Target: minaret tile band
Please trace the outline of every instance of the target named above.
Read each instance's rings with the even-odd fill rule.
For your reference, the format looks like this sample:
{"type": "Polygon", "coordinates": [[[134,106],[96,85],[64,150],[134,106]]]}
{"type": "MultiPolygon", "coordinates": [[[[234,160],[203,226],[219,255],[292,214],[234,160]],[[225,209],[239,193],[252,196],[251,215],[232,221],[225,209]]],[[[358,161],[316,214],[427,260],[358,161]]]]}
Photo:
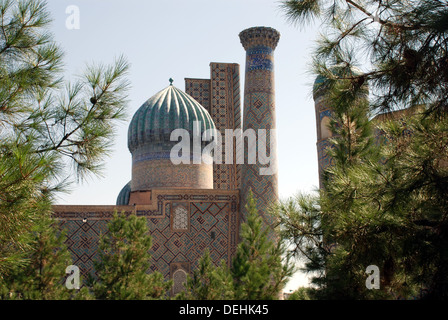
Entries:
{"type": "MultiPolygon", "coordinates": [[[[274,29],[265,27],[254,27],[242,31],[239,35],[242,44],[246,51],[246,59],[244,101],[243,130],[252,129],[256,130],[261,129],[267,129],[267,153],[274,156],[276,159],[275,134],[272,138],[274,143],[270,146],[271,133],[270,129],[276,129],[275,102],[274,71],[274,52],[280,37],[279,32],[274,29]]],[[[245,163],[242,169],[242,174],[241,209],[244,216],[245,212],[245,205],[249,189],[251,189],[257,202],[257,207],[266,224],[272,226],[275,220],[268,214],[269,206],[278,200],[278,177],[277,172],[271,175],[260,175],[260,168],[267,167],[258,162],[255,164],[248,164],[247,159],[247,147],[245,150],[245,163]]]]}

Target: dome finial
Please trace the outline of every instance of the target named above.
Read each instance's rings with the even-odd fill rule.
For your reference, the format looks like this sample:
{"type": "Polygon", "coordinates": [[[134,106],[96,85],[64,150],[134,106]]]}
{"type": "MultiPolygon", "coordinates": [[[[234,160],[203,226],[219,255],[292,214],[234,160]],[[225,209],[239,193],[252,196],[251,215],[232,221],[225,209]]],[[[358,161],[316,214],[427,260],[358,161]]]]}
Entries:
{"type": "Polygon", "coordinates": [[[171,86],[174,80],[171,78],[169,80],[171,86]]]}

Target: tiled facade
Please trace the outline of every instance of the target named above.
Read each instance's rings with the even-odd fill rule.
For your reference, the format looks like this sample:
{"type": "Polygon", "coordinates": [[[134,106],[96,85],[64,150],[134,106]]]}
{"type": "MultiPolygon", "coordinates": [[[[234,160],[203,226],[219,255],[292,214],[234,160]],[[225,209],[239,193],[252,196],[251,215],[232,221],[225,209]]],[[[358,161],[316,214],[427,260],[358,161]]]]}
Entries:
{"type": "Polygon", "coordinates": [[[210,79],[201,79],[185,78],[185,92],[194,98],[199,103],[211,114],[211,90],[210,92],[211,83],[210,79]]]}
{"type": "Polygon", "coordinates": [[[236,152],[234,143],[233,149],[234,161],[230,164],[225,164],[225,150],[224,146],[225,140],[225,130],[241,128],[240,86],[240,80],[239,65],[232,63],[220,63],[212,62],[210,65],[210,79],[202,79],[186,78],[185,83],[186,93],[193,97],[209,111],[217,129],[222,135],[222,164],[214,163],[213,168],[214,189],[234,190],[240,188],[241,176],[241,165],[237,164],[235,160],[236,152]]]}
{"type": "Polygon", "coordinates": [[[188,273],[197,266],[198,261],[205,249],[209,248],[213,262],[219,264],[221,260],[229,262],[236,249],[240,219],[239,214],[239,190],[223,191],[207,190],[153,190],[151,204],[128,206],[54,206],[54,217],[59,220],[61,228],[65,229],[67,233],[67,239],[66,243],[72,255],[74,264],[78,266],[85,277],[88,273],[95,274],[93,262],[97,257],[97,251],[100,235],[107,233],[107,223],[112,217],[115,211],[147,217],[153,245],[150,253],[152,258],[151,270],[161,272],[166,278],[170,278],[174,272],[183,266],[188,266],[183,269],[188,273]],[[179,212],[183,215],[180,221],[176,221],[176,216],[179,212]]]}
{"type": "MultiPolygon", "coordinates": [[[[210,79],[185,78],[186,94],[171,85],[155,94],[138,109],[130,124],[128,134],[128,146],[132,156],[132,179],[119,193],[116,206],[54,206],[54,215],[59,221],[61,227],[67,231],[67,245],[73,257],[73,263],[79,267],[83,275],[96,274],[92,263],[96,259],[100,235],[107,233],[107,224],[116,211],[146,217],[152,239],[152,261],[151,270],[160,272],[167,278],[174,279],[173,293],[180,291],[187,275],[197,267],[198,261],[208,247],[213,263],[218,264],[223,260],[229,264],[237,248],[240,224],[244,219],[244,207],[248,189],[251,188],[258,202],[258,207],[266,223],[271,226],[273,222],[267,213],[268,206],[277,199],[277,174],[263,176],[259,175],[260,164],[242,164],[236,162],[237,144],[233,142],[233,160],[231,164],[173,164],[169,154],[176,142],[170,141],[171,131],[180,127],[191,133],[194,120],[202,121],[201,133],[216,128],[221,134],[225,144],[225,129],[241,129],[240,82],[239,64],[211,62],[210,67],[210,79]]],[[[273,54],[279,35],[274,29],[261,27],[244,31],[239,35],[247,53],[244,125],[244,129],[275,129],[275,99],[273,66],[273,54]],[[262,35],[262,38],[245,38],[245,35],[262,35]]],[[[276,154],[276,149],[268,149],[267,154],[276,154]]],[[[196,160],[193,152],[189,156],[192,161],[196,160]]],[[[224,163],[226,156],[224,147],[222,159],[224,163]]],[[[202,143],[201,148],[208,144],[202,143]]]]}
{"type": "Polygon", "coordinates": [[[132,170],[131,190],[146,190],[164,188],[193,189],[213,189],[213,164],[180,164],[174,165],[170,159],[155,159],[157,160],[144,161],[133,163],[132,170]]]}
{"type": "MultiPolygon", "coordinates": [[[[238,64],[216,63],[210,63],[211,73],[211,92],[212,102],[211,115],[215,122],[216,128],[220,131],[224,141],[225,129],[236,129],[241,128],[240,93],[240,77],[238,64]]],[[[234,144],[233,149],[234,161],[230,164],[214,164],[214,189],[236,189],[240,188],[240,174],[241,166],[237,164],[235,160],[236,150],[234,144]]],[[[225,148],[223,148],[222,158],[224,163],[225,155],[225,148]]]]}
{"type": "Polygon", "coordinates": [[[317,146],[318,162],[319,184],[320,189],[323,187],[322,180],[322,176],[324,171],[331,165],[333,160],[328,154],[328,149],[333,147],[330,142],[331,134],[329,135],[325,134],[326,130],[328,130],[327,126],[332,115],[331,109],[329,105],[325,100],[323,95],[314,95],[315,104],[316,120],[317,139],[316,148],[317,146]]]}

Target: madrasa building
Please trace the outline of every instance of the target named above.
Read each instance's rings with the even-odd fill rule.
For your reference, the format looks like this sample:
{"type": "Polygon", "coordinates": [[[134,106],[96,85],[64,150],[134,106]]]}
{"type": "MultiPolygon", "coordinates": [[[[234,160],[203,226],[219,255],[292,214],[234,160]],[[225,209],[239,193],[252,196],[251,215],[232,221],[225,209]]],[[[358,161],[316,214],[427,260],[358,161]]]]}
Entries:
{"type": "MultiPolygon", "coordinates": [[[[197,268],[199,260],[207,247],[213,263],[218,264],[223,260],[230,264],[238,243],[240,226],[245,216],[244,207],[248,192],[252,190],[259,211],[266,225],[271,228],[270,236],[274,239],[273,220],[268,213],[269,206],[278,199],[278,179],[276,169],[270,174],[260,174],[267,163],[250,162],[246,151],[243,163],[236,161],[238,144],[233,145],[233,161],[221,163],[199,161],[192,149],[189,163],[172,163],[171,152],[178,142],[170,140],[173,130],[182,129],[194,139],[195,124],[200,124],[198,129],[201,135],[209,130],[217,130],[224,137],[227,128],[238,131],[266,129],[268,144],[264,147],[275,167],[276,161],[275,136],[271,130],[276,128],[274,74],[274,52],[280,37],[279,31],[266,27],[253,27],[240,32],[239,37],[246,54],[244,101],[244,112],[241,120],[240,67],[234,63],[210,63],[210,79],[185,78],[185,92],[171,84],[153,95],[135,113],[129,125],[128,134],[128,147],[132,156],[131,181],[123,187],[117,198],[116,205],[58,205],[53,207],[54,216],[67,233],[66,244],[72,256],[73,264],[79,267],[82,275],[95,274],[93,261],[96,259],[100,235],[107,232],[107,225],[116,211],[146,217],[152,238],[151,261],[151,271],[159,271],[167,279],[174,279],[173,294],[181,291],[187,275],[197,268]]],[[[205,142],[200,142],[201,149],[205,147],[205,142]]],[[[227,145],[221,152],[229,151],[227,145]]]]}

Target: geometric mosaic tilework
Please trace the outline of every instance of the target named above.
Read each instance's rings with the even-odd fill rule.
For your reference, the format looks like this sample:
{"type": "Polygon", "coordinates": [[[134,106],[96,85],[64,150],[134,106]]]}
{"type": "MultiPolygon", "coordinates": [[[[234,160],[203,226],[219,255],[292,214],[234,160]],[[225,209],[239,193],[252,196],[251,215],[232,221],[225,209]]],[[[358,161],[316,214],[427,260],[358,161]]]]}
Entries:
{"type": "Polygon", "coordinates": [[[322,176],[324,171],[328,168],[334,163],[334,159],[328,155],[328,149],[333,148],[333,144],[327,139],[322,140],[317,142],[318,164],[319,180],[320,184],[320,188],[322,188],[323,187],[322,182],[322,176]]]}
{"type": "MultiPolygon", "coordinates": [[[[244,112],[244,130],[251,128],[256,130],[259,129],[275,129],[275,103],[274,101],[275,97],[273,93],[261,92],[254,92],[245,94],[245,103],[249,106],[244,112]]],[[[251,89],[249,87],[248,91],[251,89]]]]}
{"type": "Polygon", "coordinates": [[[151,252],[153,264],[150,269],[160,271],[166,278],[170,273],[170,264],[189,262],[193,270],[196,269],[198,261],[203,254],[206,248],[210,249],[210,253],[213,263],[218,264],[221,260],[225,260],[228,264],[236,248],[238,221],[238,213],[231,210],[232,206],[230,202],[217,202],[190,202],[189,207],[190,215],[189,219],[190,229],[187,231],[173,230],[170,225],[170,218],[160,219],[152,219],[149,225],[154,243],[151,252]]]}
{"type": "Polygon", "coordinates": [[[185,92],[191,96],[200,104],[210,113],[210,79],[201,79],[185,78],[185,92]]]}
{"type": "Polygon", "coordinates": [[[180,189],[209,189],[213,188],[213,165],[204,163],[200,164],[193,164],[191,160],[189,164],[182,164],[174,165],[170,159],[161,159],[155,160],[142,161],[134,163],[132,167],[131,191],[144,190],[148,190],[161,188],[180,189]]]}
{"type": "MultiPolygon", "coordinates": [[[[225,129],[236,129],[241,128],[240,86],[239,65],[232,63],[216,63],[212,62],[210,65],[211,71],[211,115],[217,129],[221,132],[223,145],[222,152],[222,159],[225,160],[225,152],[224,143],[225,129]]],[[[234,143],[234,149],[233,151],[234,159],[231,164],[214,164],[214,189],[226,189],[228,190],[240,188],[240,167],[236,162],[236,147],[234,143]]]]}
{"type": "MultiPolygon", "coordinates": [[[[258,171],[264,166],[256,165],[245,165],[245,168],[243,178],[245,182],[245,186],[241,193],[242,205],[243,207],[245,205],[249,189],[252,190],[254,198],[259,212],[264,221],[265,225],[273,228],[277,222],[273,216],[268,213],[268,208],[278,200],[278,178],[277,174],[263,176],[262,179],[258,171]]],[[[270,240],[277,239],[273,231],[268,234],[270,240]]],[[[242,208],[243,220],[246,213],[245,209],[242,208]]]]}
{"type": "Polygon", "coordinates": [[[327,98],[322,90],[318,90],[314,92],[315,111],[316,119],[317,148],[318,162],[318,167],[319,187],[323,189],[323,174],[326,169],[333,163],[333,159],[329,157],[326,150],[333,147],[329,140],[331,133],[329,129],[324,127],[328,125],[329,121],[332,117],[332,110],[329,106],[331,105],[327,98]]]}
{"type": "MultiPolygon", "coordinates": [[[[244,98],[244,113],[243,124],[244,130],[251,129],[267,129],[267,154],[276,157],[276,144],[275,137],[271,138],[269,129],[276,129],[274,73],[274,59],[273,54],[279,38],[279,33],[271,28],[258,27],[244,30],[240,34],[240,39],[242,44],[246,51],[246,66],[244,98]],[[271,149],[269,141],[274,141],[271,149]]],[[[275,221],[269,214],[268,210],[271,204],[278,200],[278,178],[276,173],[271,175],[260,175],[259,169],[266,166],[258,163],[252,164],[247,164],[247,146],[245,149],[245,164],[242,170],[242,188],[241,197],[243,218],[245,215],[244,204],[246,203],[248,191],[251,189],[257,202],[257,207],[266,224],[271,227],[275,225],[275,221]]],[[[272,239],[276,237],[272,229],[269,235],[272,239]]]]}
{"type": "Polygon", "coordinates": [[[67,239],[65,243],[71,255],[73,264],[79,267],[83,278],[86,279],[89,273],[95,276],[93,262],[97,254],[98,244],[98,240],[101,234],[106,234],[107,232],[106,224],[107,220],[100,220],[83,222],[78,220],[60,220],[60,228],[66,230],[67,234],[67,239]]]}
{"type": "Polygon", "coordinates": [[[332,113],[330,109],[327,109],[327,110],[320,112],[319,115],[320,120],[321,120],[325,117],[331,117],[332,115],[332,113]]]}
{"type": "MultiPolygon", "coordinates": [[[[208,110],[214,122],[216,127],[220,132],[222,136],[222,161],[225,162],[225,150],[224,146],[225,140],[225,129],[234,129],[241,128],[240,84],[239,65],[234,63],[218,63],[212,62],[210,65],[210,79],[197,79],[185,78],[185,84],[186,92],[194,98],[208,110]]],[[[218,164],[214,163],[213,168],[214,189],[221,189],[228,190],[239,189],[241,185],[241,165],[237,164],[235,158],[232,164],[218,164]]],[[[234,143],[234,155],[236,158],[236,146],[234,143]]]]}
{"type": "Polygon", "coordinates": [[[72,257],[73,264],[79,267],[84,280],[87,279],[88,273],[95,277],[93,262],[96,258],[100,234],[107,234],[107,221],[111,219],[115,210],[128,214],[132,213],[133,207],[125,206],[54,206],[53,209],[54,210],[53,217],[59,221],[60,228],[66,230],[67,238],[65,243],[72,257]]]}
{"type": "Polygon", "coordinates": [[[251,47],[247,49],[247,54],[251,57],[246,66],[246,71],[259,70],[264,70],[273,71],[273,49],[265,45],[260,45],[262,46],[257,46],[251,47]]]}
{"type": "Polygon", "coordinates": [[[247,91],[245,88],[245,92],[264,92],[271,93],[274,88],[274,80],[272,76],[272,70],[265,70],[256,70],[256,72],[245,71],[247,76],[247,72],[250,72],[250,77],[246,77],[246,81],[247,91]]]}
{"type": "MultiPolygon", "coordinates": [[[[212,261],[217,265],[223,260],[229,264],[236,250],[240,222],[239,203],[239,192],[235,190],[231,191],[201,190],[153,190],[158,210],[147,213],[140,210],[139,214],[147,217],[148,225],[152,239],[152,246],[150,253],[152,258],[150,269],[160,271],[167,279],[173,276],[174,271],[180,267],[188,273],[195,269],[200,258],[207,247],[210,251],[212,261]],[[176,208],[184,208],[187,212],[183,211],[179,227],[184,227],[188,222],[188,228],[173,229],[171,216],[176,208]]],[[[65,229],[67,233],[66,244],[72,256],[73,264],[78,266],[84,278],[89,273],[95,276],[93,262],[97,257],[97,252],[100,235],[107,233],[107,224],[116,210],[128,214],[137,213],[138,206],[53,206],[54,216],[59,222],[60,227],[65,229]]]]}

